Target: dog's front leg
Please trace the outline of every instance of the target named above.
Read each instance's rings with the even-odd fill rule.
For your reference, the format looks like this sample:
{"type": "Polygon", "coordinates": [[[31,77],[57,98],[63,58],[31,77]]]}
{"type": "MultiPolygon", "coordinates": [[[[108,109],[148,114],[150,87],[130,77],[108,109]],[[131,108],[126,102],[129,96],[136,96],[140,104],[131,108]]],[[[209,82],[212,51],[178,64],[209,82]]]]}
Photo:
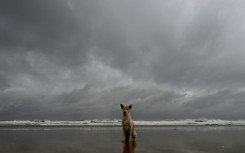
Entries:
{"type": "Polygon", "coordinates": [[[129,142],[130,138],[130,131],[126,131],[125,134],[125,142],[129,142]]]}

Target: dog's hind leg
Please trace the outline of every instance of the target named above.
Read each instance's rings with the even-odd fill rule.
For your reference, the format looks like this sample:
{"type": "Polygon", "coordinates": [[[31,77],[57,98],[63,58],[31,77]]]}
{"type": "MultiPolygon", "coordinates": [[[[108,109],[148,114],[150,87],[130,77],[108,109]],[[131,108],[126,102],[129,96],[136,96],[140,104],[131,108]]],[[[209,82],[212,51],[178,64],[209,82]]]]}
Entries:
{"type": "Polygon", "coordinates": [[[137,134],[133,126],[132,132],[132,136],[131,134],[132,140],[133,141],[135,141],[137,134]]]}

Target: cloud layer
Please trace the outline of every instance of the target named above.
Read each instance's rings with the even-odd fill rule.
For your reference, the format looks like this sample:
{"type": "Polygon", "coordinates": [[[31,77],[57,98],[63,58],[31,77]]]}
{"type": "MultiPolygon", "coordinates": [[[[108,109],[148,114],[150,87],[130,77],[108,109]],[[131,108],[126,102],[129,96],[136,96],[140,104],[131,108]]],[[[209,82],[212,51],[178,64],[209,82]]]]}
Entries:
{"type": "Polygon", "coordinates": [[[73,120],[99,118],[121,118],[120,103],[133,103],[133,115],[135,119],[143,119],[156,120],[160,119],[207,118],[238,119],[245,117],[245,71],[244,67],[245,63],[245,23],[243,19],[245,14],[245,1],[197,1],[193,0],[149,1],[101,1],[55,0],[51,1],[24,0],[15,2],[5,1],[0,1],[0,116],[0,120],[17,119],[56,119],[61,120],[66,119],[73,120]]]}

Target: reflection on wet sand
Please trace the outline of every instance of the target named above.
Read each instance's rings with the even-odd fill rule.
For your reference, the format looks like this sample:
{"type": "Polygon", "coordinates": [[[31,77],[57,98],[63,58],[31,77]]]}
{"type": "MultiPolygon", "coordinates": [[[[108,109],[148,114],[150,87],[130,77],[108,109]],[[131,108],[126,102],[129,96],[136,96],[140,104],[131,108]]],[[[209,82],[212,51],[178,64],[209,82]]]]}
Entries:
{"type": "Polygon", "coordinates": [[[136,142],[135,141],[131,141],[129,142],[123,142],[123,153],[135,153],[136,147],[136,142]]]}
{"type": "Polygon", "coordinates": [[[122,153],[166,153],[210,153],[245,153],[245,144],[244,140],[245,134],[245,126],[207,126],[205,127],[195,126],[187,127],[176,126],[172,127],[141,127],[136,129],[141,138],[135,142],[123,143],[121,127],[89,127],[87,128],[83,127],[73,128],[75,127],[67,128],[53,128],[0,128],[0,152],[13,153],[37,153],[92,153],[118,153],[118,151],[122,153]]]}

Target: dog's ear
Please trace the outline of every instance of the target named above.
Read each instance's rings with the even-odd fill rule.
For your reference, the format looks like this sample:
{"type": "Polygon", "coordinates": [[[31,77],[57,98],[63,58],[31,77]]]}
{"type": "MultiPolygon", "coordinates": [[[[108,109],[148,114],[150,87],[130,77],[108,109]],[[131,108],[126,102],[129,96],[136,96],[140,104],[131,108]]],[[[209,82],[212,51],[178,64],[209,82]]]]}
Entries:
{"type": "Polygon", "coordinates": [[[120,105],[123,110],[124,106],[123,103],[122,105],[121,103],[120,105]]]}
{"type": "Polygon", "coordinates": [[[132,107],[132,105],[129,105],[130,110],[132,107]]]}

